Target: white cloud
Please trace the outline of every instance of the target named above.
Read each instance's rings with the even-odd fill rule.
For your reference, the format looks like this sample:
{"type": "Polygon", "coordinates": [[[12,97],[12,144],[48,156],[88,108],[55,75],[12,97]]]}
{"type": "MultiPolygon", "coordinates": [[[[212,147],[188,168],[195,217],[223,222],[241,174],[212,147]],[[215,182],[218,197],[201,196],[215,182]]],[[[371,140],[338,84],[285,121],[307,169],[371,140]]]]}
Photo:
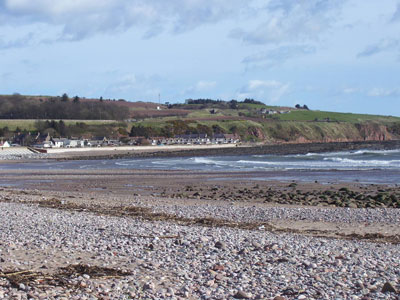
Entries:
{"type": "Polygon", "coordinates": [[[389,89],[379,88],[373,88],[368,92],[368,96],[373,97],[381,98],[392,97],[399,97],[400,95],[400,89],[398,88],[389,89]]]}
{"type": "Polygon", "coordinates": [[[289,45],[275,48],[270,50],[258,53],[244,58],[242,62],[248,67],[257,67],[270,68],[280,64],[282,64],[291,59],[310,54],[315,53],[315,47],[303,45],[289,45]]]}
{"type": "Polygon", "coordinates": [[[199,81],[196,85],[195,89],[198,91],[202,91],[209,90],[215,87],[216,86],[216,82],[214,81],[199,81]]]}
{"type": "Polygon", "coordinates": [[[34,43],[34,34],[30,32],[30,33],[27,34],[21,37],[10,40],[6,40],[0,37],[0,49],[4,49],[19,48],[24,47],[30,45],[34,43]]]}
{"type": "Polygon", "coordinates": [[[256,89],[263,88],[276,88],[281,86],[283,85],[279,82],[274,80],[265,80],[267,81],[259,80],[250,80],[248,85],[248,89],[251,91],[258,90],[256,89]]]}
{"type": "Polygon", "coordinates": [[[318,40],[320,34],[325,32],[330,29],[331,25],[336,19],[345,0],[332,1],[328,0],[301,0],[297,1],[287,0],[277,0],[275,1],[270,1],[265,10],[265,17],[266,21],[259,25],[253,30],[236,29],[231,32],[231,37],[240,39],[249,44],[278,44],[284,41],[290,40],[296,42],[301,42],[313,40],[318,40]]]}
{"type": "Polygon", "coordinates": [[[200,80],[202,81],[198,81],[195,85],[188,88],[183,92],[184,95],[188,95],[190,96],[196,93],[206,92],[211,90],[215,88],[217,84],[217,82],[216,81],[212,81],[200,80]]]}
{"type": "Polygon", "coordinates": [[[361,92],[361,90],[359,88],[347,87],[343,89],[342,92],[344,94],[349,94],[347,95],[354,94],[361,92]]]}
{"type": "Polygon", "coordinates": [[[168,1],[158,0],[58,0],[3,0],[0,4],[0,25],[10,24],[19,25],[37,23],[41,23],[60,27],[59,36],[52,39],[71,40],[80,40],[101,33],[109,33],[123,31],[135,26],[145,27],[145,38],[151,37],[167,29],[176,33],[192,29],[207,23],[215,23],[235,15],[236,8],[248,5],[246,0],[231,0],[228,6],[224,0],[174,0],[168,1]]]}
{"type": "Polygon", "coordinates": [[[391,21],[394,22],[400,21],[400,3],[398,3],[397,6],[396,10],[392,17],[391,21]]]}
{"type": "Polygon", "coordinates": [[[158,87],[158,83],[161,79],[156,76],[151,76],[131,74],[125,74],[120,76],[106,88],[104,92],[104,96],[116,97],[121,97],[129,99],[148,100],[156,100],[160,91],[158,87]]]}
{"type": "Polygon", "coordinates": [[[237,96],[238,99],[251,98],[262,101],[266,103],[270,103],[270,104],[278,102],[289,90],[290,85],[288,83],[284,83],[274,80],[250,80],[246,85],[242,87],[237,96]]]}
{"type": "Polygon", "coordinates": [[[366,57],[378,54],[383,52],[387,52],[395,50],[398,50],[400,46],[400,40],[398,39],[383,39],[377,43],[369,45],[361,52],[356,56],[359,57],[366,57]]]}

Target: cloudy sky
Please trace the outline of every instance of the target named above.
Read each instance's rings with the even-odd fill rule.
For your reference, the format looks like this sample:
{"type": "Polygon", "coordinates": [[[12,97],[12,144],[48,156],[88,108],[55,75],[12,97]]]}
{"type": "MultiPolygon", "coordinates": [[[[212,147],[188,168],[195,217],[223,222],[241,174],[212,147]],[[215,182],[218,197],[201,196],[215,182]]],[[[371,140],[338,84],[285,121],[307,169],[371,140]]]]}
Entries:
{"type": "Polygon", "coordinates": [[[306,104],[313,109],[333,111],[368,113],[400,116],[400,0],[171,0],[0,0],[0,94],[60,95],[65,92],[72,96],[98,97],[136,101],[157,101],[160,93],[162,102],[181,102],[188,98],[241,99],[250,97],[274,105],[306,104]]]}

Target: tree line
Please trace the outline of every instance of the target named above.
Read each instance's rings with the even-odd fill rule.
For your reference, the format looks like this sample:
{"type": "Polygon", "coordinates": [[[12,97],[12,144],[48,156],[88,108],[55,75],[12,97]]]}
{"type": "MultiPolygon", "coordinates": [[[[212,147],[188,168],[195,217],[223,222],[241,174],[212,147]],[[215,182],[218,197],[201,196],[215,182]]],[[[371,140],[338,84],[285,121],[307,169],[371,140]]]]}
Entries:
{"type": "Polygon", "coordinates": [[[26,97],[16,94],[9,96],[0,96],[0,119],[77,119],[98,120],[102,119],[117,120],[127,119],[129,117],[129,113],[126,108],[99,100],[83,101],[77,96],[69,98],[67,94],[64,94],[60,97],[52,97],[44,99],[29,99],[26,97]]]}
{"type": "Polygon", "coordinates": [[[229,101],[221,100],[217,100],[206,98],[202,98],[198,99],[186,99],[184,104],[168,104],[168,108],[177,108],[194,109],[213,108],[228,109],[226,108],[234,109],[238,109],[240,104],[253,104],[266,105],[262,102],[258,101],[251,98],[247,98],[242,101],[240,101],[233,99],[229,101]]]}

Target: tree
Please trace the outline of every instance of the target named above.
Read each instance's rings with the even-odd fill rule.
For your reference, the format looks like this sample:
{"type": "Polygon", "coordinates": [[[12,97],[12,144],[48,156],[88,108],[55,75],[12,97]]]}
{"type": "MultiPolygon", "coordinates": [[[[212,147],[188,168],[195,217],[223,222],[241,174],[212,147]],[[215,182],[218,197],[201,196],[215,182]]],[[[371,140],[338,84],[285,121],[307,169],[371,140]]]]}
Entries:
{"type": "Polygon", "coordinates": [[[217,124],[213,124],[215,125],[212,125],[212,129],[214,134],[224,134],[225,132],[225,130],[217,124]]]}
{"type": "Polygon", "coordinates": [[[47,127],[48,129],[46,122],[45,122],[41,120],[37,120],[36,122],[35,120],[35,125],[34,125],[36,130],[39,132],[43,132],[47,127]]]}
{"type": "Polygon", "coordinates": [[[64,93],[61,98],[61,101],[66,102],[70,99],[69,98],[67,94],[68,93],[64,93]]]}
{"type": "Polygon", "coordinates": [[[73,103],[77,104],[78,103],[79,103],[80,98],[77,96],[75,96],[73,100],[73,103]]]}
{"type": "Polygon", "coordinates": [[[142,137],[149,138],[152,134],[153,133],[151,129],[152,128],[145,127],[141,125],[137,125],[139,126],[133,126],[131,129],[130,136],[136,137],[140,136],[142,137]]]}
{"type": "Polygon", "coordinates": [[[58,124],[58,131],[60,135],[60,136],[65,137],[67,134],[66,130],[66,126],[63,120],[60,120],[58,124]]]}
{"type": "Polygon", "coordinates": [[[237,109],[238,107],[238,101],[236,100],[232,100],[228,103],[230,103],[230,109],[237,109]]]}

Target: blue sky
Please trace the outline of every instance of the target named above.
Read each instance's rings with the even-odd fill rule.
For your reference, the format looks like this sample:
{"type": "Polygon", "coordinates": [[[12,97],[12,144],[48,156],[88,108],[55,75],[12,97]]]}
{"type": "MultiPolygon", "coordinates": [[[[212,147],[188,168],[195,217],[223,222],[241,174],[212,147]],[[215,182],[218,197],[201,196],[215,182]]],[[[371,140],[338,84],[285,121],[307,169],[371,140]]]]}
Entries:
{"type": "Polygon", "coordinates": [[[0,0],[0,94],[60,95],[65,92],[71,96],[98,97],[136,101],[157,101],[161,93],[161,101],[181,102],[188,98],[242,99],[250,97],[268,104],[290,106],[306,104],[312,109],[400,116],[400,0],[263,0],[167,0],[0,0]]]}

